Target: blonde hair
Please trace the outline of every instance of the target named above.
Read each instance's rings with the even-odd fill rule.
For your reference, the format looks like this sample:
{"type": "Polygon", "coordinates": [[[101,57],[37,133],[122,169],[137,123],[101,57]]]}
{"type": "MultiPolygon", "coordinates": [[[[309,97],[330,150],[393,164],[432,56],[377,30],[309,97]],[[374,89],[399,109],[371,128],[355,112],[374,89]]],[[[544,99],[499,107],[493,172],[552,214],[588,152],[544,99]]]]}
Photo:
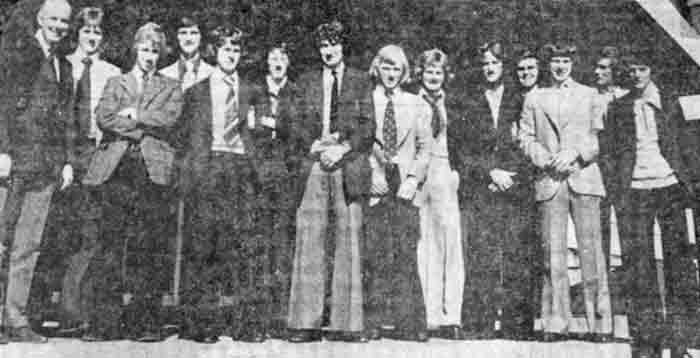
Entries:
{"type": "Polygon", "coordinates": [[[389,63],[397,65],[402,68],[402,75],[399,84],[404,84],[410,80],[410,68],[407,57],[401,47],[392,44],[382,47],[372,61],[369,72],[370,76],[375,82],[379,80],[379,67],[384,63],[389,63]]]}
{"type": "Polygon", "coordinates": [[[160,25],[152,22],[148,22],[139,28],[136,32],[134,39],[133,48],[135,52],[136,46],[142,43],[151,42],[159,48],[160,57],[165,54],[166,46],[166,40],[165,35],[160,25]]]}
{"type": "Polygon", "coordinates": [[[439,49],[435,48],[423,52],[418,56],[414,72],[414,76],[417,81],[422,80],[422,76],[425,69],[432,66],[441,67],[445,74],[445,82],[454,77],[453,70],[446,53],[439,49]]]}

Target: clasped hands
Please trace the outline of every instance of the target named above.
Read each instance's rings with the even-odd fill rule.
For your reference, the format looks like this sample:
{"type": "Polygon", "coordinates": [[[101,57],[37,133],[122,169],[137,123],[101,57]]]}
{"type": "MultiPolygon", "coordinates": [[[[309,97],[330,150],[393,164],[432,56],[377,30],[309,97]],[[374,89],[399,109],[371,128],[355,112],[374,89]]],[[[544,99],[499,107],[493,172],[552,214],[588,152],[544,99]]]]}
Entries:
{"type": "Polygon", "coordinates": [[[337,164],[350,149],[349,145],[346,143],[342,143],[338,142],[339,136],[338,132],[316,140],[312,144],[310,154],[319,154],[322,165],[326,167],[331,167],[337,164]]]}

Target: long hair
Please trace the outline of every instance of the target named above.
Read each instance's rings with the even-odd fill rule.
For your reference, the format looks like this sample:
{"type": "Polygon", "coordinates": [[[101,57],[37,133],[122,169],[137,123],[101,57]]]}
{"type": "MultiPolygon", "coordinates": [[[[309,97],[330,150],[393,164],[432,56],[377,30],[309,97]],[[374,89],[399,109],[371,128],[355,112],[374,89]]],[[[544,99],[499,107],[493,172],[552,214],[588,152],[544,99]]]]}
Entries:
{"type": "Polygon", "coordinates": [[[380,81],[379,68],[383,63],[388,63],[398,65],[402,70],[401,78],[398,85],[402,85],[406,83],[410,80],[410,68],[407,57],[403,49],[397,45],[390,44],[382,47],[372,61],[369,72],[372,79],[377,83],[380,81]]]}
{"type": "Polygon", "coordinates": [[[417,58],[413,73],[415,82],[421,82],[423,73],[425,69],[432,66],[441,67],[445,75],[445,81],[443,85],[444,86],[455,77],[453,70],[453,68],[446,53],[439,49],[435,48],[422,52],[417,58]]]}

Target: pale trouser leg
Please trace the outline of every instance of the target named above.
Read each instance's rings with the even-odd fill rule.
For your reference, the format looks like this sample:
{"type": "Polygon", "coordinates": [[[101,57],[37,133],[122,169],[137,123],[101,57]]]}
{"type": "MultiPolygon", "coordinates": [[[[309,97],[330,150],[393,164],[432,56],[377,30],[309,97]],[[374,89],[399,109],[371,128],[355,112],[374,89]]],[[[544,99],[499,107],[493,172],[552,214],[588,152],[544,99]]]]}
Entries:
{"type": "Polygon", "coordinates": [[[600,198],[595,196],[581,195],[571,192],[571,196],[574,224],[579,248],[582,273],[586,314],[589,332],[612,333],[612,326],[611,305],[607,281],[606,264],[602,246],[602,234],[600,222],[600,198]],[[600,323],[597,322],[596,316],[602,317],[600,323]]]}
{"type": "Polygon", "coordinates": [[[360,203],[347,204],[344,195],[341,169],[331,173],[330,190],[335,213],[335,246],[333,272],[330,314],[330,329],[345,331],[362,331],[364,322],[360,243],[360,234],[362,226],[362,208],[360,203]]]}
{"type": "Polygon", "coordinates": [[[26,310],[35,267],[39,254],[39,250],[54,188],[54,185],[49,185],[38,191],[29,191],[25,193],[21,205],[21,211],[15,227],[14,240],[10,254],[6,306],[6,324],[10,327],[22,327],[28,325],[26,310]]]}
{"type": "Polygon", "coordinates": [[[541,222],[542,238],[545,256],[545,261],[548,266],[548,272],[545,276],[543,287],[542,304],[542,320],[544,332],[561,333],[567,333],[569,324],[572,318],[570,299],[567,258],[567,244],[566,227],[569,211],[569,199],[568,184],[563,182],[554,197],[547,201],[540,202],[539,207],[541,222]]]}
{"type": "Polygon", "coordinates": [[[461,217],[457,197],[457,181],[456,174],[450,168],[447,158],[433,157],[431,161],[427,179],[423,188],[426,192],[426,200],[420,209],[421,231],[421,239],[418,246],[418,265],[425,299],[428,327],[432,328],[441,325],[460,325],[465,276],[461,232],[462,228],[460,223],[461,217]]]}
{"type": "Polygon", "coordinates": [[[319,163],[314,163],[308,178],[301,204],[297,210],[296,224],[297,232],[289,304],[288,326],[292,329],[317,329],[321,327],[321,320],[323,308],[326,273],[325,260],[325,236],[327,231],[329,202],[329,175],[321,170],[319,163]]]}

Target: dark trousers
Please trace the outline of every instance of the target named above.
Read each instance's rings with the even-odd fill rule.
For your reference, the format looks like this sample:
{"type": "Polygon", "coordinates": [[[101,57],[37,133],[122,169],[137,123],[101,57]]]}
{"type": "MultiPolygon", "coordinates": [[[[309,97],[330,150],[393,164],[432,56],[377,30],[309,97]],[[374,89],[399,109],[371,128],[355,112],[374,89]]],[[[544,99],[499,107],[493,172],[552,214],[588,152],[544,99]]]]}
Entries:
{"type": "Polygon", "coordinates": [[[504,198],[495,193],[482,200],[471,200],[462,210],[462,221],[467,235],[465,247],[466,281],[462,314],[462,321],[466,331],[489,335],[496,330],[516,334],[530,334],[533,329],[536,306],[534,300],[537,274],[536,253],[539,240],[534,229],[534,205],[529,205],[510,198],[504,198]],[[498,328],[496,321],[501,321],[498,328]]]}
{"type": "Polygon", "coordinates": [[[365,328],[378,328],[384,325],[393,325],[397,330],[414,331],[426,330],[426,315],[420,279],[418,274],[417,257],[417,244],[420,237],[420,228],[419,209],[410,202],[391,196],[385,196],[375,205],[364,208],[365,243],[362,249],[363,255],[365,298],[365,328]]]}
{"type": "Polygon", "coordinates": [[[262,238],[266,238],[266,255],[269,262],[266,269],[270,282],[270,312],[276,321],[281,321],[286,326],[291,280],[291,276],[294,254],[294,219],[295,211],[293,207],[292,180],[283,161],[270,159],[262,163],[258,169],[258,177],[260,185],[257,201],[259,214],[256,225],[262,238]]]}
{"type": "Polygon", "coordinates": [[[254,170],[248,157],[231,153],[213,153],[208,165],[207,176],[199,183],[193,194],[193,209],[188,215],[191,221],[192,234],[184,251],[186,260],[186,280],[183,300],[188,312],[188,325],[219,329],[231,329],[234,337],[248,329],[263,328],[267,324],[269,295],[264,279],[266,270],[266,238],[256,233],[257,209],[257,181],[254,170]]]}
{"type": "Polygon", "coordinates": [[[623,254],[623,264],[621,274],[626,287],[623,291],[629,304],[627,312],[632,336],[640,342],[651,344],[659,344],[670,336],[670,323],[673,318],[686,316],[695,310],[698,300],[697,286],[694,275],[691,246],[688,242],[684,210],[686,202],[684,193],[679,184],[667,187],[648,190],[629,189],[625,192],[619,207],[621,249],[623,254]],[[662,235],[666,310],[667,314],[665,320],[662,313],[662,304],[657,276],[653,242],[653,225],[655,216],[658,219],[662,235]]]}
{"type": "Polygon", "coordinates": [[[174,238],[174,217],[170,201],[176,197],[171,187],[156,184],[151,181],[139,150],[129,150],[122,158],[110,179],[102,185],[103,206],[102,211],[100,248],[91,261],[88,272],[89,280],[95,291],[91,304],[90,321],[96,330],[109,330],[108,334],[119,328],[120,317],[127,329],[126,335],[137,335],[146,330],[158,329],[160,325],[159,313],[162,294],[167,293],[173,270],[173,258],[168,249],[170,240],[174,238]]]}

